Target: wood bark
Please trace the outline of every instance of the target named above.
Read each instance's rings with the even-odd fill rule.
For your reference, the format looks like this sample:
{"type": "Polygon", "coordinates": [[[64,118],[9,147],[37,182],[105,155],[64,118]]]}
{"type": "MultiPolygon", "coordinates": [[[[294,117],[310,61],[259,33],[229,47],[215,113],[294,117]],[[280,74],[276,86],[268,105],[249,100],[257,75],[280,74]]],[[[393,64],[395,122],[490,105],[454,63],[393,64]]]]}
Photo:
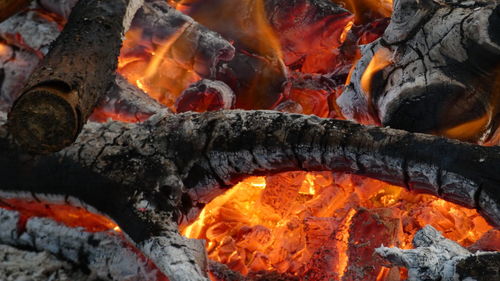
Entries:
{"type": "Polygon", "coordinates": [[[114,75],[124,32],[128,29],[133,16],[143,3],[139,0],[128,0],[96,1],[80,1],[75,7],[64,30],[55,42],[44,60],[31,76],[21,96],[15,103],[9,115],[9,127],[17,141],[27,150],[37,153],[45,153],[57,151],[72,143],[76,138],[87,119],[92,112],[99,98],[109,87],[114,75]]]}
{"type": "MultiPolygon", "coordinates": [[[[262,175],[293,170],[317,171],[322,170],[343,171],[368,176],[422,192],[427,192],[471,208],[477,208],[493,226],[500,227],[500,201],[498,187],[500,179],[494,168],[500,165],[500,148],[479,146],[432,136],[376,127],[366,127],[346,121],[323,119],[312,116],[266,111],[235,111],[202,113],[188,113],[173,115],[166,112],[156,114],[147,121],[139,124],[127,124],[115,122],[88,125],[74,145],[56,154],[34,158],[24,156],[10,141],[5,131],[0,136],[0,175],[4,180],[1,190],[3,197],[21,197],[52,198],[48,194],[59,195],[63,198],[75,198],[112,218],[149,258],[173,280],[185,280],[170,268],[171,253],[163,251],[171,242],[168,238],[178,234],[174,221],[193,219],[207,202],[244,177],[251,175],[262,175]]],[[[188,272],[204,272],[193,261],[188,272]]],[[[204,280],[199,274],[188,280],[204,280]]]]}
{"type": "Polygon", "coordinates": [[[18,12],[26,8],[27,8],[31,1],[32,0],[0,0],[0,22],[1,22],[18,12]]]}
{"type": "Polygon", "coordinates": [[[495,0],[459,1],[428,0],[417,2],[409,0],[399,0],[394,2],[394,11],[391,21],[382,38],[362,48],[363,57],[358,62],[349,85],[338,101],[346,117],[373,124],[380,124],[410,131],[437,134],[473,142],[484,141],[498,125],[500,52],[499,28],[500,16],[500,1],[495,0]],[[376,66],[376,61],[386,63],[376,66]]]}

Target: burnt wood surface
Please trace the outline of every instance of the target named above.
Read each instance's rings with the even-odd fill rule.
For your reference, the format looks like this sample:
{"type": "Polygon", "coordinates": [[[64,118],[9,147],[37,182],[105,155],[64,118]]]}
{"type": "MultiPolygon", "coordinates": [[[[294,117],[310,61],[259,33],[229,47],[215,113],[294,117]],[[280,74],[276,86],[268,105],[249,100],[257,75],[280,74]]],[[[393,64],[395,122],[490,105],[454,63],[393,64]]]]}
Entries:
{"type": "MultiPolygon", "coordinates": [[[[1,190],[3,196],[22,197],[24,191],[40,199],[44,193],[76,198],[112,218],[137,245],[148,256],[170,277],[181,276],[170,268],[170,254],[162,250],[168,243],[168,237],[178,236],[175,221],[190,220],[195,217],[203,205],[244,177],[251,175],[262,175],[293,170],[317,171],[322,170],[344,171],[368,176],[422,192],[428,192],[465,206],[478,209],[493,226],[500,227],[500,201],[498,189],[500,178],[496,170],[500,163],[500,148],[474,145],[423,134],[415,134],[387,128],[367,127],[346,121],[323,119],[317,117],[268,111],[234,111],[203,112],[173,115],[165,111],[157,114],[144,123],[134,124],[111,122],[100,124],[90,123],[84,130],[74,145],[56,154],[32,158],[21,153],[11,142],[5,129],[0,138],[0,175],[4,179],[1,190]]],[[[188,272],[203,272],[194,261],[188,272]]]]}
{"type": "Polygon", "coordinates": [[[62,33],[53,44],[51,50],[31,76],[21,96],[15,103],[9,115],[9,127],[18,142],[27,150],[38,153],[44,153],[57,151],[72,143],[76,138],[87,119],[92,112],[99,98],[109,87],[114,77],[119,53],[122,43],[123,34],[127,29],[136,11],[143,3],[139,0],[116,0],[110,1],[93,0],[89,1],[80,1],[75,7],[62,33]]]}
{"type": "Polygon", "coordinates": [[[472,142],[485,141],[499,125],[500,73],[500,0],[479,0],[473,1],[453,0],[425,0],[418,2],[411,0],[395,0],[391,21],[384,34],[380,39],[362,48],[363,55],[353,72],[351,81],[346,90],[337,101],[348,118],[410,131],[436,134],[472,142]],[[388,64],[380,65],[370,74],[366,71],[375,58],[388,64]]]}

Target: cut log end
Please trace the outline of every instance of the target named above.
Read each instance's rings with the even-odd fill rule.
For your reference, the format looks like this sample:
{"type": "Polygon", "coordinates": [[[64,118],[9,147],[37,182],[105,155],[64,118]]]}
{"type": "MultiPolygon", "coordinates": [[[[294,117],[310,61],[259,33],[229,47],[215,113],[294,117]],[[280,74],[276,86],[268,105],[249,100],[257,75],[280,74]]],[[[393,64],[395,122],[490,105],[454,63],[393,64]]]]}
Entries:
{"type": "Polygon", "coordinates": [[[41,154],[45,154],[58,151],[71,144],[76,138],[81,129],[81,116],[76,106],[78,100],[78,96],[76,92],[65,92],[52,87],[40,86],[27,91],[15,104],[10,114],[9,120],[9,129],[17,143],[24,149],[32,153],[41,154]]]}

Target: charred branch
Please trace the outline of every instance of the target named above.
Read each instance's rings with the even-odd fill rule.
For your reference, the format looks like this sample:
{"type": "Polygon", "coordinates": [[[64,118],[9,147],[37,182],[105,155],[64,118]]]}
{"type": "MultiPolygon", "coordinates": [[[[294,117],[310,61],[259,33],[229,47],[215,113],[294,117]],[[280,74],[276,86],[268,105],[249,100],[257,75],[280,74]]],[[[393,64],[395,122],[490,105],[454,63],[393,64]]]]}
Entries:
{"type": "Polygon", "coordinates": [[[500,278],[500,253],[496,252],[480,252],[473,254],[453,241],[446,239],[435,229],[431,226],[427,226],[416,233],[413,243],[416,248],[409,250],[405,250],[394,248],[381,247],[375,250],[377,253],[388,260],[395,265],[408,267],[409,273],[409,281],[425,280],[434,281],[475,280],[479,281],[494,280],[500,278]]]}
{"type": "MultiPolygon", "coordinates": [[[[135,280],[154,281],[158,280],[157,270],[135,251],[134,247],[118,232],[113,231],[99,232],[88,232],[80,228],[71,228],[55,222],[47,218],[31,218],[27,220],[25,227],[20,233],[17,228],[21,215],[17,212],[0,209],[0,242],[11,246],[39,251],[45,251],[65,260],[84,267],[89,274],[102,280],[135,280]]],[[[171,253],[169,262],[173,268],[178,270],[182,267],[188,268],[190,261],[183,256],[182,248],[193,248],[197,251],[204,250],[204,245],[202,241],[186,239],[178,235],[173,237],[168,237],[169,245],[162,249],[171,253]],[[176,264],[184,258],[187,264],[176,264]]],[[[200,264],[207,263],[201,259],[200,264]]],[[[190,256],[196,256],[193,251],[190,256]]]]}
{"type": "Polygon", "coordinates": [[[426,192],[471,208],[477,208],[495,227],[500,225],[497,185],[500,180],[495,170],[500,160],[500,153],[497,147],[482,147],[428,135],[416,134],[386,128],[366,127],[345,121],[322,119],[316,117],[263,111],[220,111],[202,114],[190,113],[175,115],[160,113],[141,124],[127,124],[112,122],[87,126],[76,143],[60,153],[26,162],[4,138],[2,145],[2,172],[7,176],[4,191],[18,192],[23,190],[38,193],[60,194],[76,197],[113,218],[137,242],[157,233],[165,220],[193,218],[198,208],[222,192],[221,187],[228,187],[247,176],[294,170],[316,171],[325,170],[343,171],[372,177],[421,192],[426,192]],[[133,209],[125,211],[123,206],[137,206],[137,210],[151,207],[153,219],[133,209]],[[132,218],[138,215],[143,226],[133,227],[132,218]]]}
{"type": "Polygon", "coordinates": [[[485,140],[498,125],[496,121],[498,113],[498,84],[500,64],[500,43],[498,39],[499,1],[445,1],[429,0],[418,3],[414,1],[400,0],[394,2],[394,13],[390,23],[382,38],[367,46],[362,50],[363,56],[354,70],[350,84],[338,101],[342,108],[345,116],[368,123],[378,123],[395,128],[418,132],[432,133],[469,141],[485,140]]]}
{"type": "Polygon", "coordinates": [[[9,115],[9,127],[18,142],[27,150],[38,153],[46,153],[60,150],[74,141],[94,108],[99,98],[109,87],[110,83],[113,79],[123,34],[128,28],[133,16],[143,2],[135,0],[102,1],[81,1],[76,5],[64,30],[55,42],[44,60],[31,76],[23,93],[15,103],[9,115]]]}

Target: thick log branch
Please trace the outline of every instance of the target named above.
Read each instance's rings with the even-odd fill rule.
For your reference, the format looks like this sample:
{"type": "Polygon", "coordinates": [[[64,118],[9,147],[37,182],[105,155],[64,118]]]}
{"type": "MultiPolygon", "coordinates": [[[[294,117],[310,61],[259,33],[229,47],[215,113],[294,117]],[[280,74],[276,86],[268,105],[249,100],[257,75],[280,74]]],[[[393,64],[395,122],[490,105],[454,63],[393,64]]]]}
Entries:
{"type": "MultiPolygon", "coordinates": [[[[157,114],[141,124],[127,124],[115,122],[88,125],[74,145],[54,155],[31,158],[22,155],[10,141],[5,131],[0,134],[0,175],[4,180],[2,187],[2,197],[24,197],[28,194],[37,194],[36,198],[51,198],[42,194],[63,195],[58,198],[76,198],[85,205],[89,205],[112,218],[137,245],[148,256],[173,280],[185,280],[180,277],[184,272],[172,272],[170,268],[170,253],[163,251],[171,242],[168,238],[179,234],[172,221],[193,218],[202,206],[222,191],[247,175],[260,175],[292,170],[305,170],[309,171],[328,170],[344,171],[372,177],[416,190],[430,193],[465,206],[476,208],[496,227],[500,226],[499,174],[494,171],[500,163],[500,150],[496,147],[483,147],[432,136],[376,127],[366,127],[346,121],[322,119],[316,117],[267,111],[220,111],[203,114],[191,113],[172,115],[167,112],[157,114]]],[[[202,280],[202,271],[192,257],[192,270],[201,274],[189,280],[202,280]]]]}
{"type": "Polygon", "coordinates": [[[109,87],[113,79],[123,35],[130,25],[133,16],[143,3],[139,0],[130,0],[96,1],[81,1],[76,5],[64,30],[55,42],[44,60],[31,76],[23,93],[13,106],[9,118],[10,128],[17,141],[28,150],[33,152],[42,153],[57,151],[72,143],[76,138],[87,119],[92,112],[99,98],[109,87]]]}
{"type": "Polygon", "coordinates": [[[394,12],[391,21],[382,38],[367,46],[362,50],[363,56],[358,63],[353,73],[350,85],[338,100],[345,116],[368,123],[378,123],[395,128],[418,132],[432,133],[468,141],[484,141],[498,125],[499,99],[498,83],[500,75],[500,42],[499,38],[500,4],[499,0],[455,1],[426,0],[418,2],[410,0],[399,0],[394,2],[394,12]]]}

